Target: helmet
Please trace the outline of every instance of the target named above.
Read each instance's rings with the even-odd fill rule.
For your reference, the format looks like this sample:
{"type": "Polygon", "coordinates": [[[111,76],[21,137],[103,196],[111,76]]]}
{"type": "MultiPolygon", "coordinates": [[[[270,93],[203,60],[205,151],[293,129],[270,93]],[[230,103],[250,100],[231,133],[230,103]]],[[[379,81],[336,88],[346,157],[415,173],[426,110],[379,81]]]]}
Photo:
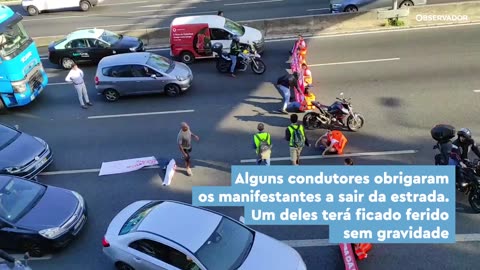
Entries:
{"type": "Polygon", "coordinates": [[[467,139],[471,139],[471,131],[467,128],[463,128],[461,129],[457,132],[457,136],[459,136],[463,137],[467,139]]]}
{"type": "Polygon", "coordinates": [[[232,38],[233,41],[239,42],[240,40],[238,36],[236,35],[235,34],[232,38]]]}

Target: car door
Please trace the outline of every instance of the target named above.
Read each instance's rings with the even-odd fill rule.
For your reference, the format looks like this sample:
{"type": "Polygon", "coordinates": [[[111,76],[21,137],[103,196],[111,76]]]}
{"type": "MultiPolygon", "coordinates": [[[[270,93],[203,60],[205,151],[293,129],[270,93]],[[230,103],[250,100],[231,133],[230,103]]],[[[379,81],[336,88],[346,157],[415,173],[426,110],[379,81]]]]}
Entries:
{"type": "Polygon", "coordinates": [[[98,62],[103,58],[107,56],[112,55],[113,53],[112,48],[111,50],[110,45],[98,39],[87,39],[88,44],[91,49],[90,50],[92,57],[92,61],[94,61],[98,62]]]}
{"type": "Polygon", "coordinates": [[[111,67],[109,72],[112,85],[121,95],[129,95],[134,94],[142,90],[137,89],[139,84],[136,82],[136,78],[132,72],[131,65],[118,65],[111,67]]]}
{"type": "Polygon", "coordinates": [[[154,70],[146,66],[142,65],[132,65],[131,67],[134,78],[135,86],[135,92],[139,94],[143,94],[159,92],[163,92],[163,88],[164,88],[163,84],[162,75],[154,70]]]}
{"type": "Polygon", "coordinates": [[[132,246],[133,243],[128,246],[137,250],[141,250],[151,257],[152,261],[158,267],[154,269],[179,270],[203,270],[193,262],[187,255],[180,251],[167,245],[151,239],[142,239],[142,240],[134,242],[135,244],[132,246]]]}
{"type": "Polygon", "coordinates": [[[212,45],[218,42],[222,44],[223,46],[223,51],[225,52],[229,52],[230,50],[230,46],[232,41],[231,38],[232,34],[227,31],[223,29],[215,28],[210,28],[210,33],[211,41],[212,45]]]}
{"type": "Polygon", "coordinates": [[[66,47],[69,53],[68,57],[71,57],[74,61],[78,63],[79,62],[91,61],[90,48],[88,42],[84,39],[76,39],[69,42],[66,46],[66,47]]]}

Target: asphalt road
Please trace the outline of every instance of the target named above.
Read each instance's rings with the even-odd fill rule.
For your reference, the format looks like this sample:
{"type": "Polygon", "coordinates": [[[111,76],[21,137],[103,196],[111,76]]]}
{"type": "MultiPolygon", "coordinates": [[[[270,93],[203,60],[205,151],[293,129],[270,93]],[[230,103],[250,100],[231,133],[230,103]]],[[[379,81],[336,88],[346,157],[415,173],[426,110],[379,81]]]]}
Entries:
{"type": "MultiPolygon", "coordinates": [[[[195,81],[191,91],[178,98],[168,98],[161,95],[125,98],[113,104],[106,103],[95,92],[93,84],[94,67],[83,67],[94,106],[86,111],[80,108],[72,86],[61,84],[67,72],[45,63],[50,75],[51,84],[31,106],[12,110],[1,118],[4,123],[12,125],[18,124],[22,130],[46,140],[55,152],[55,161],[48,171],[61,174],[38,177],[41,182],[75,190],[84,195],[89,205],[90,217],[85,230],[69,247],[48,259],[31,262],[34,270],[79,269],[114,269],[101,252],[101,239],[112,217],[121,209],[133,201],[144,199],[171,199],[190,202],[192,185],[230,185],[230,166],[254,157],[250,139],[259,121],[265,123],[267,131],[271,132],[274,146],[273,157],[288,157],[288,148],[282,138],[289,116],[273,113],[280,105],[279,95],[271,82],[284,73],[288,66],[285,61],[292,42],[269,42],[264,58],[269,70],[261,77],[250,72],[240,73],[234,78],[217,74],[213,61],[207,60],[192,65],[195,81]],[[99,169],[102,162],[153,155],[160,159],[180,158],[174,141],[181,121],[188,121],[201,140],[193,145],[194,177],[187,177],[181,167],[170,187],[161,187],[162,176],[157,169],[143,170],[126,174],[98,177],[98,173],[75,173],[70,170],[99,169]],[[195,110],[190,113],[93,119],[87,117],[169,111],[195,110]]],[[[458,127],[470,127],[476,135],[480,130],[474,111],[480,99],[480,94],[473,91],[480,88],[479,67],[480,51],[479,47],[480,27],[476,26],[457,27],[310,39],[308,61],[312,69],[317,100],[330,104],[340,91],[351,97],[356,110],[366,117],[366,125],[360,132],[347,134],[349,141],[347,153],[416,150],[414,154],[355,157],[356,164],[432,164],[434,154],[429,129],[437,123],[450,123],[458,127]]],[[[361,264],[361,269],[475,269],[473,264],[480,254],[478,241],[451,245],[375,245],[370,258],[361,264]]],[[[254,228],[280,240],[328,239],[328,228],[324,226],[256,226],[254,228]]],[[[297,248],[307,263],[308,269],[344,269],[337,246],[319,247],[297,248]]],[[[456,234],[479,233],[480,215],[471,214],[463,198],[458,196],[456,234]]],[[[315,165],[342,164],[342,158],[304,160],[303,165],[315,165]]],[[[215,208],[237,219],[243,211],[237,208],[215,208]]],[[[317,130],[306,133],[312,141],[325,131],[317,130]]],[[[306,148],[303,155],[319,155],[313,148],[306,148]]],[[[272,164],[288,164],[288,161],[277,161],[272,164]]]]}
{"type": "MultiPolygon", "coordinates": [[[[155,0],[134,0],[130,1],[122,0],[117,1],[107,0],[104,4],[93,8],[89,12],[85,13],[75,9],[45,13],[35,17],[30,17],[25,13],[20,5],[12,5],[14,9],[25,15],[24,24],[27,30],[32,37],[63,35],[82,28],[102,28],[114,31],[160,27],[169,27],[173,18],[181,16],[215,14],[219,10],[223,10],[226,17],[238,21],[306,15],[323,14],[329,12],[329,0],[262,0],[258,1],[244,0],[167,0],[163,1],[155,0]]],[[[458,0],[429,0],[428,4],[433,4],[460,1],[458,0]]]]}

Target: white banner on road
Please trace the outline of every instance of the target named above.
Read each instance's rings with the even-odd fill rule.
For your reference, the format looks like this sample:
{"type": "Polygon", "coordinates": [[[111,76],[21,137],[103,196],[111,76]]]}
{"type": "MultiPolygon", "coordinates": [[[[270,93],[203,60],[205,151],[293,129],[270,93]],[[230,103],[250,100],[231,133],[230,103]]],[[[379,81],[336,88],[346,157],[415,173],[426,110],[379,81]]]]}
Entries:
{"type": "Polygon", "coordinates": [[[158,162],[155,157],[147,157],[131,159],[123,160],[108,162],[103,162],[100,171],[99,176],[106,175],[116,174],[130,172],[141,169],[142,168],[148,166],[158,165],[158,162]]]}

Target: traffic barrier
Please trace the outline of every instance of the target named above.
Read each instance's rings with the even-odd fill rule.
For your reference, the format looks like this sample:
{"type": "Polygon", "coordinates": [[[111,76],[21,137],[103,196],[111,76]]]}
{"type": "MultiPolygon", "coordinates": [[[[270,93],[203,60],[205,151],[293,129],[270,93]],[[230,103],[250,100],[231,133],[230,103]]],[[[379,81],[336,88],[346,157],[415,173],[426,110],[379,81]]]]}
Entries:
{"type": "MultiPolygon", "coordinates": [[[[345,33],[362,31],[381,30],[432,26],[465,23],[480,22],[480,1],[473,1],[471,2],[460,2],[444,4],[430,5],[410,7],[410,11],[408,16],[401,19],[405,22],[405,26],[391,27],[385,26],[387,20],[379,20],[377,17],[377,11],[372,11],[352,13],[329,14],[301,16],[261,20],[243,21],[239,23],[258,29],[263,32],[266,39],[270,39],[295,36],[299,34],[307,35],[326,34],[345,33]]],[[[169,46],[169,28],[150,28],[148,29],[142,29],[123,31],[116,31],[122,34],[142,38],[149,46],[169,46]]],[[[50,36],[46,37],[34,37],[37,46],[48,46],[52,41],[61,39],[64,36],[50,36]]]]}

